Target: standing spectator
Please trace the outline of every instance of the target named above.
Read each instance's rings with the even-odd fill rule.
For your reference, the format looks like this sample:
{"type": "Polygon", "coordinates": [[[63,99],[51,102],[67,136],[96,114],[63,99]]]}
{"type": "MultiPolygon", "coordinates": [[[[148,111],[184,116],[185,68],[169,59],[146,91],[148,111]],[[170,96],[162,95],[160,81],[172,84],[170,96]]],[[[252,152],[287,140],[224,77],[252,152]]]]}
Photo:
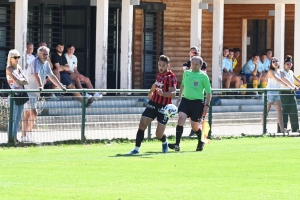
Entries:
{"type": "MultiPolygon", "coordinates": [[[[69,66],[65,56],[63,54],[64,48],[64,44],[60,42],[56,45],[56,51],[57,51],[54,55],[53,53],[52,60],[54,65],[54,69],[57,69],[60,73],[60,77],[61,83],[63,83],[69,89],[76,89],[72,82],[72,81],[68,73],[69,70],[70,72],[70,66],[69,66]]],[[[76,97],[75,98],[82,103],[83,99],[80,93],[76,92],[71,94],[76,97]]],[[[88,98],[86,107],[87,106],[88,107],[93,103],[94,99],[92,98],[88,98]]]]}
{"type": "Polygon", "coordinates": [[[33,53],[34,49],[33,43],[29,42],[27,43],[26,58],[26,70],[29,64],[35,57],[32,53],[33,53]]]}
{"type": "MultiPolygon", "coordinates": [[[[60,73],[57,69],[53,69],[53,65],[50,57],[51,56],[50,53],[47,60],[53,73],[57,78],[60,82],[60,73]]],[[[53,93],[51,93],[49,99],[50,100],[58,101],[60,99],[53,93]]],[[[39,43],[39,47],[43,46],[47,47],[47,43],[43,41],[39,43]]],[[[57,87],[53,84],[52,83],[51,89],[55,89],[57,87]]],[[[49,81],[50,81],[47,77],[44,83],[45,84],[49,81]]]]}
{"type": "MultiPolygon", "coordinates": [[[[67,47],[67,53],[65,53],[65,56],[67,60],[69,67],[70,65],[70,69],[68,72],[70,76],[71,80],[75,82],[76,86],[78,89],[82,89],[81,81],[82,83],[83,81],[86,85],[88,89],[94,89],[94,88],[89,78],[84,76],[85,75],[80,74],[77,68],[77,64],[78,64],[77,58],[74,54],[75,50],[75,46],[72,44],[68,44],[67,47]]],[[[96,92],[97,93],[92,93],[93,95],[94,100],[100,99],[102,98],[102,94],[100,94],[96,92]]],[[[88,94],[87,92],[87,96],[90,97],[92,97],[88,94]]]]}
{"type": "MultiPolygon", "coordinates": [[[[44,82],[46,78],[46,76],[58,87],[66,92],[66,88],[62,86],[62,85],[58,80],[54,74],[53,74],[49,64],[48,59],[50,49],[44,46],[42,46],[38,48],[37,53],[37,58],[31,61],[26,72],[29,82],[30,83],[24,87],[27,89],[39,89],[41,93],[43,89],[44,82]]],[[[29,99],[29,100],[25,105],[25,109],[26,109],[24,113],[22,127],[25,133],[26,132],[32,132],[32,129],[37,116],[36,107],[36,102],[38,97],[40,97],[40,93],[38,92],[36,93],[28,93],[29,99]]],[[[24,138],[25,141],[29,141],[32,139],[27,135],[29,134],[25,134],[28,137],[24,138]]]]}
{"type": "Polygon", "coordinates": [[[200,68],[203,63],[202,58],[198,56],[194,56],[191,60],[191,66],[192,70],[188,70],[184,72],[181,85],[180,90],[179,96],[177,102],[177,107],[179,104],[178,113],[179,117],[176,129],[176,143],[168,145],[170,149],[174,149],[176,151],[180,151],[180,141],[182,136],[184,123],[189,116],[191,119],[191,126],[198,138],[198,143],[196,151],[202,151],[205,143],[201,141],[202,132],[199,127],[199,123],[203,118],[207,112],[211,99],[211,88],[209,79],[207,75],[200,70],[200,68]],[[204,90],[207,93],[206,102],[204,105],[204,90]]]}
{"type": "MultiPolygon", "coordinates": [[[[7,81],[11,89],[19,90],[23,90],[25,85],[29,84],[28,83],[28,79],[27,79],[18,63],[20,58],[20,55],[18,51],[14,49],[14,50],[9,51],[7,59],[7,63],[6,72],[7,81]]],[[[22,118],[24,108],[24,104],[22,105],[17,105],[14,100],[13,110],[13,114],[12,135],[15,143],[18,143],[17,134],[19,127],[20,122],[22,118]]],[[[22,139],[23,139],[26,133],[22,132],[22,139]]]]}
{"type": "MultiPolygon", "coordinates": [[[[297,107],[297,103],[296,98],[294,92],[288,91],[280,91],[280,97],[282,104],[283,120],[284,128],[287,128],[288,121],[288,117],[290,118],[291,128],[292,128],[292,132],[299,132],[298,112],[297,107]]],[[[294,81],[299,84],[300,84],[300,80],[296,77],[291,69],[293,65],[292,60],[292,56],[288,55],[285,60],[284,63],[284,69],[281,70],[281,77],[283,81],[289,85],[290,86],[287,86],[283,84],[282,83],[281,88],[292,88],[298,90],[298,87],[294,85],[294,81]]]]}
{"type": "Polygon", "coordinates": [[[136,137],[136,141],[134,150],[130,151],[129,154],[134,155],[139,153],[141,144],[144,139],[144,132],[148,125],[156,118],[158,122],[157,124],[156,135],[158,139],[162,141],[162,152],[167,154],[168,150],[168,142],[165,134],[164,133],[165,129],[168,119],[163,112],[164,107],[168,104],[172,104],[172,99],[176,94],[176,86],[177,82],[175,74],[170,70],[170,61],[168,57],[162,54],[159,58],[158,65],[159,73],[157,74],[155,82],[148,93],[150,100],[146,108],[141,117],[138,131],[136,137]]]}
{"type": "Polygon", "coordinates": [[[270,65],[270,63],[267,57],[266,53],[262,53],[261,55],[261,59],[259,61],[259,67],[258,72],[260,73],[259,77],[260,75],[260,80],[261,86],[262,88],[266,88],[267,82],[267,73],[269,69],[270,65]]]}
{"type": "MultiPolygon", "coordinates": [[[[252,59],[249,60],[243,67],[243,73],[246,79],[246,83],[252,83],[253,87],[254,88],[258,88],[259,77],[258,76],[258,63],[260,58],[258,54],[253,54],[252,59]]],[[[256,90],[255,94],[255,98],[258,98],[259,96],[258,92],[256,90]]]]}
{"type": "MultiPolygon", "coordinates": [[[[284,128],[282,112],[281,107],[282,106],[279,94],[279,91],[268,91],[267,94],[267,115],[269,112],[272,104],[275,109],[277,113],[277,121],[280,127],[281,134],[282,133],[286,133],[286,129],[284,128]]],[[[272,89],[280,88],[281,84],[284,85],[289,88],[294,89],[291,87],[285,82],[280,78],[280,74],[276,71],[279,69],[279,63],[278,59],[274,57],[274,58],[271,59],[271,64],[270,69],[267,76],[268,80],[267,87],[265,88],[272,89]]],[[[262,122],[264,118],[262,115],[262,122]]]]}

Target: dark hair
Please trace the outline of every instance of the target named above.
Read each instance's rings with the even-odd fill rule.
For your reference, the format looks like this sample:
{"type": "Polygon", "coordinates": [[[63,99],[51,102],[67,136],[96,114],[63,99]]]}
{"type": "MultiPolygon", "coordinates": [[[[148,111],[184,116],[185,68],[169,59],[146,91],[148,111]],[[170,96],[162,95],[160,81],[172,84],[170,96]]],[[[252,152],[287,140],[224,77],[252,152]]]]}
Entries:
{"type": "Polygon", "coordinates": [[[228,47],[227,47],[223,47],[223,51],[226,49],[230,50],[229,49],[228,47]]]}
{"type": "Polygon", "coordinates": [[[241,52],[240,48],[233,48],[234,53],[239,52],[241,52]]]}
{"type": "Polygon", "coordinates": [[[260,54],[262,55],[260,56],[266,56],[268,55],[264,52],[260,54]]]}
{"type": "Polygon", "coordinates": [[[58,42],[56,45],[56,47],[59,46],[64,46],[64,43],[62,42],[58,42]]]}
{"type": "Polygon", "coordinates": [[[234,52],[234,49],[229,49],[229,52],[234,52]]]}
{"type": "Polygon", "coordinates": [[[39,46],[41,46],[42,43],[48,44],[44,41],[40,41],[42,42],[39,42],[39,46]]]}
{"type": "Polygon", "coordinates": [[[34,44],[31,42],[27,42],[27,46],[32,45],[34,44]]]}
{"type": "Polygon", "coordinates": [[[166,55],[162,55],[159,57],[159,61],[162,61],[167,63],[168,65],[170,62],[170,61],[169,57],[165,56],[166,55]]]}
{"type": "Polygon", "coordinates": [[[260,55],[258,53],[254,53],[252,56],[253,59],[255,57],[258,56],[260,55]]]}
{"type": "Polygon", "coordinates": [[[285,64],[287,62],[291,62],[292,64],[292,56],[291,55],[287,55],[285,60],[284,63],[285,64]]]}
{"type": "Polygon", "coordinates": [[[267,54],[268,51],[272,51],[272,49],[266,49],[265,51],[267,54]]]}
{"type": "Polygon", "coordinates": [[[197,51],[198,52],[199,52],[199,48],[197,46],[193,46],[189,49],[192,50],[193,49],[197,51]]]}
{"type": "Polygon", "coordinates": [[[272,57],[271,60],[269,69],[274,71],[277,70],[273,67],[272,62],[273,64],[273,60],[277,59],[275,60],[279,60],[275,57],[272,57]]]}
{"type": "Polygon", "coordinates": [[[68,49],[72,47],[76,48],[75,47],[75,45],[71,43],[67,44],[67,47],[66,48],[68,49]]]}
{"type": "Polygon", "coordinates": [[[203,63],[201,67],[201,70],[206,70],[207,68],[207,64],[204,60],[203,63]]]}

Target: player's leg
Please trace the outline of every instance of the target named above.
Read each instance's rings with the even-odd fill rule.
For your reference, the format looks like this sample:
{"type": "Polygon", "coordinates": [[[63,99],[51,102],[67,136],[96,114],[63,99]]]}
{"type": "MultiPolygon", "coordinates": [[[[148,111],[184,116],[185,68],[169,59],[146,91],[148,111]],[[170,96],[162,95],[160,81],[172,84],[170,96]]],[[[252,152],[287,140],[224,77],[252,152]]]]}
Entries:
{"type": "Polygon", "coordinates": [[[185,122],[188,117],[189,109],[189,102],[191,102],[184,98],[182,98],[181,102],[178,109],[178,120],[176,128],[176,143],[174,144],[170,144],[167,146],[171,149],[174,149],[176,151],[180,151],[180,142],[182,135],[183,131],[183,127],[185,122]]]}
{"type": "Polygon", "coordinates": [[[134,154],[139,154],[140,150],[141,143],[143,142],[144,138],[144,133],[147,127],[153,120],[156,116],[155,115],[155,107],[152,105],[148,104],[146,109],[144,111],[141,117],[139,125],[139,128],[136,135],[135,148],[127,154],[136,155],[134,154]]]}
{"type": "Polygon", "coordinates": [[[156,136],[162,143],[162,151],[163,153],[167,153],[168,151],[168,141],[166,135],[164,133],[168,119],[166,116],[157,110],[157,123],[158,121],[156,132],[156,136]]]}
{"type": "Polygon", "coordinates": [[[197,146],[196,151],[202,151],[205,143],[201,141],[202,135],[202,131],[199,126],[199,118],[201,121],[204,106],[204,102],[201,100],[192,103],[195,105],[191,105],[191,109],[192,107],[190,114],[191,112],[190,118],[191,116],[191,124],[192,128],[196,134],[198,139],[198,143],[197,146]]]}

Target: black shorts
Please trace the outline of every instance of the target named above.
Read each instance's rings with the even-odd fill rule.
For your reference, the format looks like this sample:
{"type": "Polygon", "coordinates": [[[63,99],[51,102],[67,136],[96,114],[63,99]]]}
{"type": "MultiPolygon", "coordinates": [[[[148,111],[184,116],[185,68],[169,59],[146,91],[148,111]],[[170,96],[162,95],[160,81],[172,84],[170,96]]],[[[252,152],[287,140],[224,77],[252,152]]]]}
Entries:
{"type": "Polygon", "coordinates": [[[61,83],[67,87],[71,84],[73,84],[73,82],[72,82],[70,77],[69,74],[64,71],[62,72],[60,72],[60,77],[61,83]]]}
{"type": "Polygon", "coordinates": [[[161,124],[166,125],[168,121],[168,118],[164,115],[163,111],[164,107],[164,105],[158,104],[154,102],[150,101],[149,101],[147,106],[142,115],[144,117],[151,118],[149,119],[155,120],[153,119],[157,118],[157,121],[161,124]]]}
{"type": "Polygon", "coordinates": [[[182,98],[181,102],[178,109],[178,113],[181,112],[185,113],[188,117],[190,117],[192,121],[197,122],[201,119],[203,111],[204,105],[204,101],[202,100],[189,100],[185,98],[182,98]]]}

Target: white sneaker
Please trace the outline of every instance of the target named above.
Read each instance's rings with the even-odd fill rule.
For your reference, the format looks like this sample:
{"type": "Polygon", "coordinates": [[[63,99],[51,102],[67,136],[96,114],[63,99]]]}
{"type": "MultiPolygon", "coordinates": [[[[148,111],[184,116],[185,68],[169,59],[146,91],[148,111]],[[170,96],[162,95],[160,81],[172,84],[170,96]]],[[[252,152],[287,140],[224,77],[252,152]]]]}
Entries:
{"type": "Polygon", "coordinates": [[[102,99],[103,95],[98,93],[95,93],[93,96],[94,100],[98,100],[102,99]]]}
{"type": "Polygon", "coordinates": [[[90,98],[91,97],[93,96],[91,95],[87,93],[86,92],[86,97],[90,98]]]}
{"type": "Polygon", "coordinates": [[[56,101],[60,101],[59,100],[58,96],[57,98],[55,94],[51,94],[53,95],[49,97],[48,100],[56,101]]]}
{"type": "Polygon", "coordinates": [[[22,137],[21,138],[21,142],[26,142],[24,143],[29,142],[31,141],[29,137],[28,136],[27,134],[26,136],[22,137]]]}

